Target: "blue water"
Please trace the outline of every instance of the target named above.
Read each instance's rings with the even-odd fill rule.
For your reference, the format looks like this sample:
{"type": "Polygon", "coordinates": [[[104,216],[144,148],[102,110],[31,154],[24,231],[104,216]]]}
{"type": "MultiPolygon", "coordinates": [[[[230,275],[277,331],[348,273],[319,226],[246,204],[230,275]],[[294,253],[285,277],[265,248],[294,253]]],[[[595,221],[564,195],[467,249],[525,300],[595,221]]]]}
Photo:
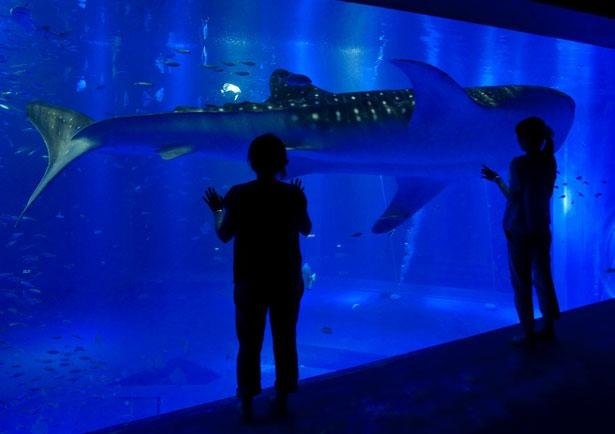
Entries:
{"type": "MultiPolygon", "coordinates": [[[[46,168],[46,151],[42,139],[26,118],[25,105],[35,99],[74,109],[99,120],[114,116],[170,111],[176,107],[234,102],[236,93],[220,93],[225,82],[241,88],[236,101],[263,101],[269,96],[268,79],[274,69],[283,68],[309,76],[317,86],[336,92],[408,88],[408,79],[387,61],[393,58],[416,59],[439,67],[463,86],[527,84],[558,88],[576,100],[575,121],[557,156],[559,172],[553,203],[553,270],[562,308],[569,309],[615,296],[615,254],[614,161],[610,151],[614,141],[615,87],[611,76],[615,63],[614,51],[576,43],[435,18],[330,1],[150,1],[36,0],[25,4],[0,0],[0,393],[0,432],[68,433],[98,428],[233,395],[236,343],[234,338],[230,245],[222,245],[215,236],[210,215],[201,202],[202,189],[213,184],[220,192],[253,176],[243,161],[216,160],[193,154],[165,162],[155,155],[116,155],[97,149],[74,162],[46,189],[17,228],[14,221],[46,168]]],[[[480,179],[478,166],[475,175],[456,180],[406,223],[387,235],[372,235],[369,230],[395,193],[395,180],[389,176],[328,173],[303,176],[314,235],[302,240],[303,257],[317,277],[303,299],[298,338],[302,379],[516,323],[507,271],[506,248],[500,226],[504,203],[496,188],[480,179]]],[[[263,351],[264,386],[273,384],[273,363],[268,340],[263,351]]]]}

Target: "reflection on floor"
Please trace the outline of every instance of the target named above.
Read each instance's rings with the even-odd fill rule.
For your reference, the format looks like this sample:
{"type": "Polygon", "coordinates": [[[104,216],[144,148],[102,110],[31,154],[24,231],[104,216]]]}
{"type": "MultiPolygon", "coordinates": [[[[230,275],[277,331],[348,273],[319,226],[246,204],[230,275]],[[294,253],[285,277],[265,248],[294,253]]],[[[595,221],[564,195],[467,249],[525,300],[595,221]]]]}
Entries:
{"type": "MultiPolygon", "coordinates": [[[[0,354],[2,390],[0,394],[0,432],[81,432],[181,409],[234,395],[236,346],[233,321],[232,289],[226,279],[215,283],[210,280],[169,285],[169,281],[147,282],[96,297],[88,294],[87,301],[72,300],[57,308],[49,318],[32,318],[30,323],[11,328],[0,344],[0,354]]],[[[383,282],[323,281],[306,292],[303,300],[298,335],[302,379],[324,374],[483,332],[514,323],[515,319],[510,294],[480,292],[468,289],[414,287],[383,282]]],[[[270,340],[267,335],[262,358],[264,388],[272,385],[274,372],[270,340]]]]}
{"type": "Polygon", "coordinates": [[[531,433],[542,434],[548,432],[573,433],[613,433],[612,413],[615,408],[615,333],[615,299],[564,313],[558,328],[558,341],[554,343],[541,342],[535,349],[524,349],[511,346],[509,340],[516,330],[510,327],[376,362],[363,366],[302,381],[300,392],[293,396],[290,415],[281,420],[267,415],[266,395],[257,402],[258,417],[249,427],[239,422],[236,400],[228,399],[101,431],[108,434],[204,433],[389,433],[531,433]]]}

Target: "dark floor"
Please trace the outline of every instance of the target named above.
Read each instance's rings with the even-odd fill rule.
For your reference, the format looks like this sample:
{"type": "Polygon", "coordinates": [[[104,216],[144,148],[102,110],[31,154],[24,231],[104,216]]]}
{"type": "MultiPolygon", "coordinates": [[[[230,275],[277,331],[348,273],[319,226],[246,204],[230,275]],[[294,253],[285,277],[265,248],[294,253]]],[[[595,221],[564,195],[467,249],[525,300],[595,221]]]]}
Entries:
{"type": "Polygon", "coordinates": [[[615,299],[567,312],[558,325],[559,339],[557,344],[543,344],[532,350],[513,348],[508,341],[517,329],[505,328],[446,344],[440,345],[333,374],[312,378],[302,382],[300,392],[291,398],[291,416],[279,421],[267,416],[268,400],[272,393],[268,390],[255,404],[259,416],[251,426],[242,425],[238,419],[237,404],[234,399],[227,399],[119,426],[98,432],[115,433],[324,433],[551,433],[615,433],[615,299]]]}

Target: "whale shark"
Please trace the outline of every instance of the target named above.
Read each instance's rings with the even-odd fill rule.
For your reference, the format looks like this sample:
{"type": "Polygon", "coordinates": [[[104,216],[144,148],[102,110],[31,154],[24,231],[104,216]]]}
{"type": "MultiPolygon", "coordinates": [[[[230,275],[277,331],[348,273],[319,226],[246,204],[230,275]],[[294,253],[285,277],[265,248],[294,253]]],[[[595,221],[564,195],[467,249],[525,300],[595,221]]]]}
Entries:
{"type": "Polygon", "coordinates": [[[243,102],[201,107],[179,107],[171,112],[117,117],[96,121],[76,111],[42,102],[31,102],[27,108],[28,118],[40,133],[48,150],[48,167],[22,211],[22,217],[46,187],[68,164],[85,153],[101,148],[115,152],[158,153],[164,160],[198,152],[213,158],[244,160],[247,144],[259,134],[274,133],[284,141],[289,153],[288,176],[333,172],[387,175],[396,177],[397,190],[390,203],[372,227],[374,233],[389,232],[404,222],[442,191],[448,184],[474,177],[483,162],[495,167],[504,167],[519,150],[514,131],[515,124],[528,116],[540,116],[553,128],[556,149],[562,145],[573,122],[575,107],[574,99],[559,90],[543,86],[513,85],[463,87],[445,72],[432,65],[414,60],[397,59],[390,61],[408,77],[412,87],[404,89],[335,93],[317,87],[309,77],[282,69],[274,70],[270,77],[270,96],[263,103],[243,102]]]}

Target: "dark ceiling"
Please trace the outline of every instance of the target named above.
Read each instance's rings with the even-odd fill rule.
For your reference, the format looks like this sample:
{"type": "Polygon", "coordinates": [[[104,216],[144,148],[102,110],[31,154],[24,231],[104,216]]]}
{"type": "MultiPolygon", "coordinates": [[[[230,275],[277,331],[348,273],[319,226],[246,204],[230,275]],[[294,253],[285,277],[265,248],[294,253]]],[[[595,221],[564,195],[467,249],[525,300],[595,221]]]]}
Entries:
{"type": "Polygon", "coordinates": [[[440,0],[342,0],[344,1],[382,7],[487,25],[585,43],[615,49],[615,3],[611,0],[440,0]]]}

